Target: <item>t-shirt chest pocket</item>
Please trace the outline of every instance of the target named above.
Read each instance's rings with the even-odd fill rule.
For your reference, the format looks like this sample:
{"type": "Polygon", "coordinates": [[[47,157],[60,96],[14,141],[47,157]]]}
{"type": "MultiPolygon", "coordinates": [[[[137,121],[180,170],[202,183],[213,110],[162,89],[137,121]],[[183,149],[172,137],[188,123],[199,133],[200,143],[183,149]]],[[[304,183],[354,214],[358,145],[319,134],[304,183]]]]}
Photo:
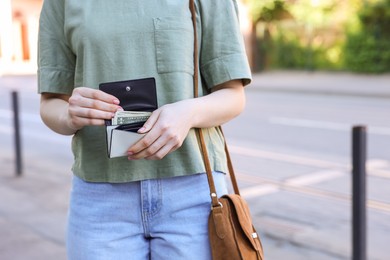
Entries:
{"type": "Polygon", "coordinates": [[[163,17],[159,18],[154,18],[154,31],[157,66],[158,73],[185,72],[193,75],[194,66],[193,63],[193,52],[194,46],[193,25],[190,18],[174,17],[163,17]]]}

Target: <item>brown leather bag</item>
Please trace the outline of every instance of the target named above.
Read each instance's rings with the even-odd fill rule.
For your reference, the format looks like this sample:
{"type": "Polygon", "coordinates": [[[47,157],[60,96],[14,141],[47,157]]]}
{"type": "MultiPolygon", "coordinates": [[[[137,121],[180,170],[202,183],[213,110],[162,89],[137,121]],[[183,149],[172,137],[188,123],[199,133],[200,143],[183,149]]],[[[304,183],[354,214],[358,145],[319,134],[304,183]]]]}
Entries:
{"type": "Polygon", "coordinates": [[[209,236],[213,259],[217,260],[220,259],[233,260],[237,259],[244,260],[252,260],[250,259],[264,260],[263,251],[261,243],[257,233],[253,226],[248,207],[244,199],[240,196],[236,194],[223,195],[219,200],[221,206],[217,208],[213,208],[209,218],[209,236]]]}
{"type": "MultiPolygon", "coordinates": [[[[196,129],[205,166],[209,185],[212,204],[208,224],[210,245],[211,245],[212,256],[214,260],[264,260],[263,250],[260,238],[253,225],[248,205],[240,195],[229,152],[225,141],[225,149],[230,177],[235,194],[229,194],[218,198],[215,187],[212,172],[204,139],[201,129],[196,129]]],[[[197,41],[196,16],[194,0],[190,0],[190,7],[194,29],[194,96],[198,98],[198,52],[197,41]]]]}

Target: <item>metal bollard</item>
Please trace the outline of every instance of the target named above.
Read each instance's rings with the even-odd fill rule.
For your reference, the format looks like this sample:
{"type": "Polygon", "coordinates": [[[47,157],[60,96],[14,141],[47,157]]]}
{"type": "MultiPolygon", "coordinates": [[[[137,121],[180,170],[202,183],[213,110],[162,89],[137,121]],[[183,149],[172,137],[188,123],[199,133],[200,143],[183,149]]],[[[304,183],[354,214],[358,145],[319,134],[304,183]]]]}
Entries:
{"type": "Polygon", "coordinates": [[[367,257],[366,244],[366,147],[367,149],[366,140],[366,126],[354,126],[352,132],[352,157],[353,161],[352,178],[352,201],[352,236],[353,251],[352,260],[366,260],[367,257]]]}
{"type": "Polygon", "coordinates": [[[21,145],[19,115],[19,107],[18,96],[18,92],[14,91],[12,91],[12,104],[14,123],[14,131],[15,151],[15,157],[16,175],[21,177],[22,173],[22,160],[21,145]]]}

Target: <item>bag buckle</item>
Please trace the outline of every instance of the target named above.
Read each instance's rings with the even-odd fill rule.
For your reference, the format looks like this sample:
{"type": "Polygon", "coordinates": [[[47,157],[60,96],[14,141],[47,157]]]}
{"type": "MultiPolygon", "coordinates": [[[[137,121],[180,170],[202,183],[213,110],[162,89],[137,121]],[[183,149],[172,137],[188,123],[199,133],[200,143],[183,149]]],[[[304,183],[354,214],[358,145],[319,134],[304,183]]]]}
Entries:
{"type": "Polygon", "coordinates": [[[211,205],[211,210],[215,209],[216,208],[223,208],[223,204],[220,202],[217,203],[220,205],[213,207],[215,206],[211,205]]]}
{"type": "MultiPolygon", "coordinates": [[[[213,203],[211,206],[211,210],[213,210],[215,208],[223,208],[223,204],[219,201],[218,202],[219,205],[217,206],[213,206],[213,203]]],[[[212,198],[216,198],[217,196],[217,194],[216,193],[212,193],[210,194],[212,198]]]]}

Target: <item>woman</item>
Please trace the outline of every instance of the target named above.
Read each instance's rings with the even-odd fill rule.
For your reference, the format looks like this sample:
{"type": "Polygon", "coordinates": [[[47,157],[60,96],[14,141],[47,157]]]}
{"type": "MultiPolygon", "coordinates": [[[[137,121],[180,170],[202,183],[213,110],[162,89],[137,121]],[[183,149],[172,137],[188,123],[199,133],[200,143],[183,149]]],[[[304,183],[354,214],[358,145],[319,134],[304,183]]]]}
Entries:
{"type": "Polygon", "coordinates": [[[46,125],[58,134],[73,135],[72,148],[75,160],[72,170],[74,174],[69,213],[67,241],[68,259],[211,259],[207,228],[207,221],[210,210],[210,196],[203,162],[194,128],[203,128],[218,194],[222,195],[227,192],[224,176],[226,165],[223,138],[217,127],[238,115],[243,109],[245,104],[244,85],[249,84],[251,76],[238,24],[236,0],[196,0],[195,4],[199,51],[200,97],[193,99],[194,51],[193,26],[188,2],[180,0],[148,1],[124,0],[45,0],[40,18],[38,88],[41,95],[41,116],[46,125]],[[122,109],[118,99],[97,89],[100,83],[143,78],[155,77],[159,108],[153,112],[139,132],[146,135],[129,148],[127,157],[109,159],[107,155],[104,122],[122,109]]]}

